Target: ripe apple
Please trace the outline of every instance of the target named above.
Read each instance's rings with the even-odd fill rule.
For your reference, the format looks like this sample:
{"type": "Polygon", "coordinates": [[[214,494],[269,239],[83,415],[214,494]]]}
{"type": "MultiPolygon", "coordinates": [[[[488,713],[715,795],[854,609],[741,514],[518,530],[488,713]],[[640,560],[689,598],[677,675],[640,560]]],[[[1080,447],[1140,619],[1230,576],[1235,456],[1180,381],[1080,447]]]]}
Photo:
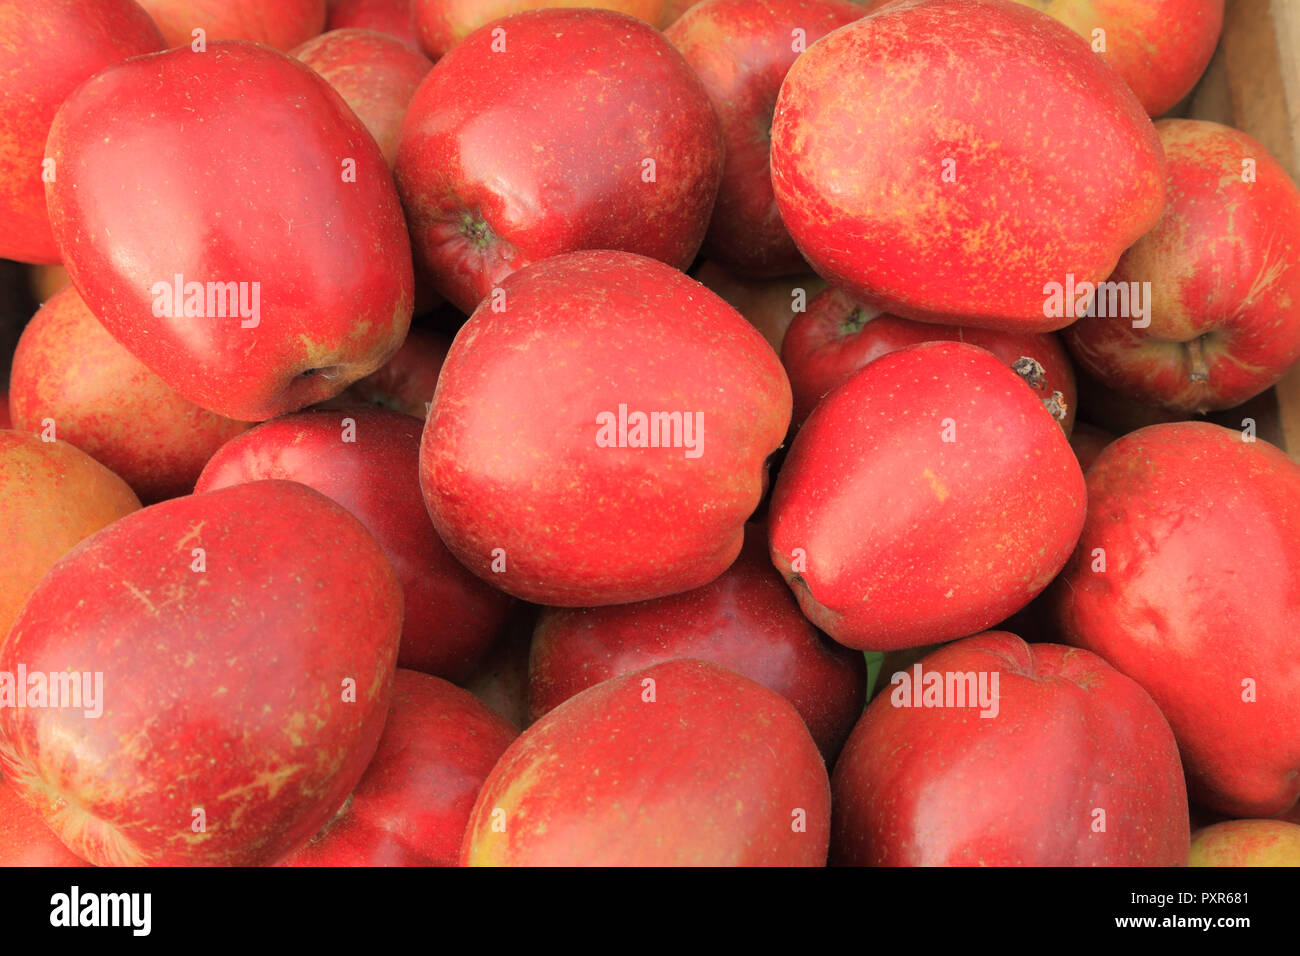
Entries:
{"type": "Polygon", "coordinates": [[[89,865],[66,849],[37,812],[25,803],[14,789],[0,777],[0,867],[83,867],[89,865]]]}
{"type": "Polygon", "coordinates": [[[1036,393],[995,355],[967,343],[939,342],[912,346],[874,360],[818,404],[796,438],[777,480],[768,516],[771,554],[811,621],[843,644],[864,650],[883,651],[950,640],[988,628],[1022,608],[1048,585],[1067,560],[1084,523],[1084,480],[1067,439],[1036,393]]]}
{"type": "Polygon", "coordinates": [[[1240,867],[1245,866],[1300,867],[1300,825],[1273,820],[1250,819],[1225,821],[1205,828],[1192,835],[1190,865],[1201,867],[1240,867]]]}
{"type": "Polygon", "coordinates": [[[1106,447],[1118,437],[1113,433],[1082,422],[1076,422],[1074,429],[1070,436],[1070,443],[1079,461],[1081,469],[1085,474],[1106,447]]]}
{"type": "Polygon", "coordinates": [[[408,106],[421,82],[433,65],[427,57],[393,37],[371,30],[346,29],[329,31],[316,37],[292,51],[293,55],[326,79],[362,121],[374,137],[390,167],[395,160],[399,135],[408,106]]]}
{"type": "Polygon", "coordinates": [[[43,162],[45,144],[53,118],[63,100],[84,81],[107,66],[129,57],[163,50],[164,40],[153,20],[132,0],[0,0],[0,157],[0,220],[5,224],[0,236],[0,257],[31,263],[57,263],[60,258],[47,213],[43,175],[61,173],[58,167],[48,171],[43,162]]]}
{"type": "Polygon", "coordinates": [[[613,249],[650,256],[683,270],[691,264],[705,234],[721,177],[724,145],[718,122],[702,84],[689,65],[658,31],[627,16],[607,11],[566,9],[526,12],[474,32],[437,63],[414,96],[403,126],[395,170],[418,261],[439,293],[468,314],[514,270],[548,256],[584,249],[613,249]]]}
{"type": "Polygon", "coordinates": [[[1234,407],[1274,385],[1300,357],[1300,190],[1261,144],[1241,131],[1200,120],[1165,120],[1156,126],[1168,160],[1168,205],[1158,225],[1124,254],[1112,278],[1116,283],[1150,283],[1150,310],[1145,328],[1120,317],[1085,316],[1065,333],[1067,344],[1078,363],[1110,389],[1181,414],[1234,407]]]}
{"type": "Polygon", "coordinates": [[[775,352],[780,353],[786,332],[797,314],[806,308],[810,299],[826,288],[826,281],[811,273],[773,279],[755,279],[736,276],[712,261],[706,261],[694,270],[694,277],[738,311],[765,337],[775,352]]]}
{"type": "Polygon", "coordinates": [[[401,627],[402,589],[384,553],[358,521],[322,495],[296,482],[266,481],[168,501],[126,517],[89,539],[55,566],[37,587],[0,650],[0,672],[84,676],[77,689],[95,681],[94,700],[63,696],[59,706],[0,707],[0,770],[76,855],[96,865],[256,865],[274,862],[303,844],[333,816],[360,779],[376,747],[387,713],[401,627]]]}
{"type": "Polygon", "coordinates": [[[411,315],[413,279],[405,223],[386,163],[370,134],[326,82],[297,60],[263,46],[222,41],[197,54],[187,47],[109,67],[70,96],[55,118],[47,149],[61,172],[47,187],[51,222],[72,280],[105,328],[180,395],[227,418],[266,419],[333,395],[383,364],[401,344],[411,315]]]}
{"type": "Polygon", "coordinates": [[[199,27],[205,31],[205,41],[228,40],[252,41],[287,51],[322,32],[326,18],[326,0],[243,0],[137,0],[154,19],[170,47],[189,47],[194,40],[193,31],[199,27]]]}
{"type": "Polygon", "coordinates": [[[701,79],[720,120],[726,146],[724,170],[716,204],[704,244],[705,254],[743,275],[778,276],[804,272],[808,267],[783,223],[773,194],[770,165],[772,119],[780,86],[795,59],[822,36],[864,15],[864,9],[846,0],[713,0],[692,7],[664,33],[680,51],[701,79]]]}
{"type": "Polygon", "coordinates": [[[419,461],[422,421],[406,414],[381,408],[359,408],[345,411],[312,411],[286,416],[264,424],[229,442],[214,455],[195,484],[197,493],[262,479],[286,479],[306,484],[347,508],[375,537],[392,563],[403,586],[405,611],[398,665],[458,681],[468,677],[503,629],[512,600],[466,571],[448,552],[429,521],[419,484],[419,461]]]}
{"type": "Polygon", "coordinates": [[[397,410],[422,419],[428,414],[441,369],[452,340],[441,333],[413,326],[401,347],[383,367],[354,383],[337,396],[320,404],[316,407],[339,409],[367,405],[376,405],[397,410]]]}
{"type": "Polygon", "coordinates": [[[825,37],[796,60],[781,88],[772,131],[772,181],[783,220],[802,253],[818,273],[859,300],[904,318],[1016,331],[1051,331],[1075,320],[1050,308],[1048,285],[1105,281],[1124,250],[1157,223],[1164,204],[1165,171],[1159,139],[1136,97],[1079,36],[1050,17],[1004,0],[913,0],[888,6],[825,37]]]}
{"type": "Polygon", "coordinates": [[[690,0],[410,0],[420,41],[425,53],[434,58],[440,57],[474,31],[492,21],[518,12],[558,8],[598,8],[621,12],[638,18],[657,27],[666,27],[690,5],[690,0]]]}
{"type": "Polygon", "coordinates": [[[462,839],[478,792],[499,758],[519,732],[470,693],[436,677],[404,669],[396,670],[391,708],[375,755],[343,809],[308,844],[281,863],[287,866],[452,866],[458,862],[462,839]]]}
{"type": "Polygon", "coordinates": [[[0,430],[0,556],[0,645],[27,598],[51,567],[81,540],[141,507],[137,497],[123,480],[88,455],[64,441],[47,442],[26,432],[0,430]]]}
{"type": "Polygon", "coordinates": [[[415,27],[411,0],[328,0],[326,31],[348,28],[358,28],[374,30],[395,37],[414,50],[420,50],[419,38],[415,27]]]}
{"type": "Polygon", "coordinates": [[[1151,117],[1163,115],[1192,90],[1210,62],[1218,42],[1224,18],[1224,0],[1044,0],[1016,0],[1018,2],[1052,16],[1082,35],[1133,91],[1151,117]]]}
{"type": "Polygon", "coordinates": [[[50,299],[27,324],[14,357],[11,378],[12,412],[15,428],[40,433],[52,422],[57,438],[72,443],[122,477],[147,504],[189,493],[208,459],[226,442],[249,427],[201,408],[176,393],[104,330],[73,287],[67,286],[50,299]]]}
{"type": "Polygon", "coordinates": [[[461,859],[465,865],[618,866],[663,866],[824,865],[829,831],[830,791],[822,758],[794,708],[782,696],[714,663],[696,660],[673,660],[600,683],[561,704],[522,734],[504,753],[479,793],[465,837],[461,859]]]}
{"type": "Polygon", "coordinates": [[[1095,652],[1142,685],[1159,704],[1177,736],[1193,801],[1229,816],[1269,817],[1288,811],[1300,795],[1300,569],[1300,468],[1275,447],[1210,423],[1192,422],[1151,426],[1117,439],[1100,455],[1087,474],[1088,516],[1078,547],[1051,592],[1055,616],[1065,641],[1095,652]]]}
{"type": "Polygon", "coordinates": [[[646,600],[700,587],[725,572],[740,552],[745,522],[763,497],[767,459],[781,443],[789,423],[791,392],[778,358],[758,332],[727,304],[679,271],[651,259],[612,250],[560,255],[523,269],[503,282],[500,311],[486,300],[457,335],[442,370],[421,448],[421,484],[433,523],[453,554],[472,571],[508,593],[539,604],[584,607],[646,600]]]}
{"type": "Polygon", "coordinates": [[[826,289],[811,301],[806,312],[797,315],[786,334],[781,354],[794,394],[793,424],[801,425],[819,401],[874,359],[907,346],[929,341],[960,341],[988,350],[1014,368],[1025,356],[1037,362],[1041,370],[1029,368],[1031,383],[1068,436],[1074,425],[1076,394],[1073,370],[1068,357],[1058,338],[1050,333],[1010,332],[915,322],[894,316],[858,302],[838,289],[826,289]]]}
{"type": "Polygon", "coordinates": [[[1188,805],[1175,737],[1155,703],[1141,687],[1092,653],[1056,644],[1030,645],[1008,632],[988,632],[941,648],[891,679],[856,725],[831,780],[835,812],[830,862],[843,865],[966,866],[1185,866],[1189,851],[1188,805]]]}
{"type": "Polygon", "coordinates": [[[531,715],[534,721],[589,686],[668,660],[691,658],[708,660],[735,671],[784,696],[799,712],[828,765],[832,765],[865,704],[866,670],[864,656],[827,640],[803,616],[794,597],[768,559],[765,530],[760,524],[747,525],[744,546],[735,563],[715,581],[695,590],[647,602],[583,609],[544,609],[538,621],[531,650],[529,696],[531,715]]]}

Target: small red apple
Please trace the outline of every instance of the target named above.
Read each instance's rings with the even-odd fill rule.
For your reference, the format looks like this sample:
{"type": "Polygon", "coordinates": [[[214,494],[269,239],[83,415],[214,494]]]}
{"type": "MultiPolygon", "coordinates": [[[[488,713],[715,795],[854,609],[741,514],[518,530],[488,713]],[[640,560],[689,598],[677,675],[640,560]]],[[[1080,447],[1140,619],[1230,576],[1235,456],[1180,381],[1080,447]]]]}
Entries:
{"type": "Polygon", "coordinates": [[[163,50],[164,40],[153,20],[132,0],[0,0],[0,147],[0,257],[31,263],[57,263],[61,257],[49,224],[43,177],[61,171],[43,163],[45,145],[54,116],[63,100],[83,82],[107,66],[129,57],[163,50]]]}
{"type": "Polygon", "coordinates": [[[834,826],[830,861],[837,864],[889,866],[1185,866],[1189,851],[1188,805],[1175,737],[1155,703],[1141,687],[1092,653],[1054,644],[1030,645],[1010,633],[990,632],[946,645],[890,679],[854,729],[833,775],[834,826]]]}
{"type": "Polygon", "coordinates": [[[1058,338],[1051,333],[1011,332],[916,322],[887,314],[858,302],[839,290],[827,289],[810,301],[807,311],[796,316],[784,339],[781,358],[789,376],[794,397],[793,424],[801,425],[819,401],[874,359],[907,346],[932,341],[961,341],[992,352],[1014,369],[1026,357],[1038,362],[1038,368],[1029,367],[1026,376],[1068,436],[1073,429],[1076,401],[1074,374],[1068,356],[1058,338]]]}
{"type": "Polygon", "coordinates": [[[1190,865],[1201,867],[1241,867],[1245,866],[1300,867],[1300,826],[1282,821],[1250,819],[1226,821],[1207,827],[1193,834],[1192,839],[1190,865]]]}
{"type": "Polygon", "coordinates": [[[1088,516],[1076,550],[1050,594],[1062,638],[1096,653],[1143,686],[1159,704],[1178,738],[1192,798],[1199,804],[1229,816],[1271,817],[1286,812],[1300,797],[1300,569],[1300,468],[1277,448],[1214,424],[1191,422],[1147,427],[1118,439],[1104,450],[1087,473],[1088,516]]]}
{"type": "Polygon", "coordinates": [[[137,0],[154,19],[170,47],[189,47],[194,41],[193,30],[203,29],[205,41],[228,40],[252,41],[287,51],[320,33],[324,28],[326,17],[326,0],[222,0],[137,0]]]}
{"type": "Polygon", "coordinates": [[[302,845],[333,816],[359,781],[374,752],[386,718],[401,626],[402,596],[397,576],[369,532],[340,506],[295,481],[265,481],[168,501],[127,516],[87,540],[56,565],[36,588],[0,650],[0,673],[27,673],[27,697],[33,702],[33,675],[54,675],[63,690],[40,706],[0,706],[0,770],[75,854],[96,865],[254,865],[272,863],[302,845]]]}
{"type": "Polygon", "coordinates": [[[437,677],[399,668],[394,678],[392,704],[375,756],[342,810],[309,843],[280,864],[290,866],[454,866],[458,862],[462,840],[480,787],[519,731],[469,693],[437,677]]]}
{"type": "Polygon", "coordinates": [[[208,412],[179,395],[121,345],[99,323],[73,287],[67,286],[50,299],[27,324],[14,357],[11,377],[12,413],[16,428],[39,433],[52,426],[58,438],[76,445],[124,479],[144,502],[150,503],[189,493],[208,459],[227,441],[246,430],[249,425],[208,412]]]}
{"type": "Polygon", "coordinates": [[[724,146],[718,122],[702,84],[680,53],[654,28],[625,15],[599,10],[563,9],[521,13],[473,33],[438,62],[415,94],[402,129],[395,171],[418,261],[439,293],[468,314],[515,269],[556,254],[585,249],[623,250],[655,258],[683,270],[690,265],[703,239],[721,179],[724,146]]]}
{"type": "Polygon", "coordinates": [[[876,359],[820,402],[796,437],[775,486],[768,516],[771,554],[810,620],[843,644],[865,650],[889,650],[955,639],[995,625],[1026,605],[1049,584],[1067,560],[1084,523],[1084,479],[1066,437],[1033,390],[992,353],[965,343],[937,342],[911,346],[876,359]]]}
{"type": "Polygon", "coordinates": [[[800,275],[774,279],[752,279],[735,276],[716,263],[707,260],[694,270],[694,277],[738,311],[764,336],[775,351],[779,354],[787,331],[797,314],[807,308],[810,299],[826,288],[826,282],[818,276],[806,272],[800,275]]]}
{"type": "Polygon", "coordinates": [[[292,54],[327,80],[362,121],[374,137],[390,167],[395,159],[401,126],[412,97],[433,64],[430,60],[393,37],[372,30],[344,29],[323,33],[294,50],[292,54]]]}
{"type": "Polygon", "coordinates": [[[348,28],[358,28],[374,30],[395,37],[413,49],[420,50],[419,38],[415,27],[411,0],[328,0],[326,31],[348,28]]]}
{"type": "Polygon", "coordinates": [[[767,459],[781,443],[789,423],[790,393],[779,359],[755,329],[721,299],[678,271],[659,262],[622,252],[592,251],[554,257],[515,273],[502,286],[503,311],[485,300],[456,337],[441,373],[421,448],[421,484],[434,525],[452,553],[471,570],[504,591],[539,604],[585,607],[647,600],[702,586],[724,572],[740,551],[745,523],[763,496],[767,459]]]}
{"type": "Polygon", "coordinates": [[[1157,223],[1164,204],[1165,169],[1159,141],[1145,112],[1133,94],[1078,35],[1048,16],[1004,0],[908,0],[888,6],[825,37],[796,60],[782,85],[772,130],[772,178],[781,217],[804,256],[819,274],[858,299],[905,318],[1016,331],[1051,331],[1075,319],[1052,311],[1048,285],[1104,281],[1125,249],[1157,223]]]}
{"type": "Polygon", "coordinates": [[[412,416],[382,408],[360,408],[341,411],[312,411],[286,416],[262,425],[229,442],[213,455],[196,484],[197,493],[262,479],[285,479],[304,483],[344,506],[373,534],[393,564],[402,583],[405,611],[398,665],[458,681],[467,678],[503,629],[512,600],[471,574],[450,555],[429,521],[419,484],[419,456],[422,422],[412,416]]]}
{"type": "Polygon", "coordinates": [[[695,590],[647,602],[586,609],[545,609],[539,617],[531,649],[529,695],[531,715],[534,721],[589,686],[668,660],[697,657],[727,667],[786,697],[799,712],[828,764],[832,765],[865,704],[866,668],[862,654],[830,642],[804,618],[794,597],[768,559],[765,532],[761,525],[751,524],[746,527],[745,544],[735,563],[715,581],[695,590]]]}
{"type": "Polygon", "coordinates": [[[1150,283],[1149,310],[1142,320],[1100,315],[1084,316],[1065,333],[1066,342],[1078,364],[1114,392],[1182,414],[1234,407],[1274,385],[1300,357],[1300,190],[1262,144],[1238,130],[1200,120],[1167,120],[1156,124],[1168,161],[1168,205],[1159,224],[1124,254],[1111,280],[1118,283],[1150,283]]]}
{"type": "Polygon", "coordinates": [[[846,0],[712,0],[692,7],[664,33],[680,51],[701,79],[720,120],[726,145],[724,170],[716,204],[704,244],[705,254],[743,275],[776,276],[804,272],[808,267],[783,223],[773,194],[770,165],[771,129],[778,92],[789,68],[803,51],[826,34],[864,15],[864,9],[846,0]]]}
{"type": "Polygon", "coordinates": [[[829,786],[821,756],[794,708],[781,696],[732,671],[702,660],[674,660],[603,682],[566,701],[523,733],[506,751],[481,789],[465,835],[461,859],[464,865],[591,866],[664,866],[824,865],[826,859],[830,806],[829,786]]]}

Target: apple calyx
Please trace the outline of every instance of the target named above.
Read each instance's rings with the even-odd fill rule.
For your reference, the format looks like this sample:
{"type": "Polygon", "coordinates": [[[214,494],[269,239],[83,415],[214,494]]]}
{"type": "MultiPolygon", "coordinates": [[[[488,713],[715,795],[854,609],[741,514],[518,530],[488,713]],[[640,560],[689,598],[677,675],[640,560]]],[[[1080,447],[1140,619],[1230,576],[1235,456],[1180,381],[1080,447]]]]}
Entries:
{"type": "MultiPolygon", "coordinates": [[[[1034,391],[1042,391],[1046,383],[1046,371],[1040,362],[1029,356],[1021,356],[1011,367],[1034,391]]],[[[1056,389],[1050,396],[1041,399],[1044,406],[1057,422],[1064,422],[1068,414],[1068,405],[1062,392],[1056,389]]]]}

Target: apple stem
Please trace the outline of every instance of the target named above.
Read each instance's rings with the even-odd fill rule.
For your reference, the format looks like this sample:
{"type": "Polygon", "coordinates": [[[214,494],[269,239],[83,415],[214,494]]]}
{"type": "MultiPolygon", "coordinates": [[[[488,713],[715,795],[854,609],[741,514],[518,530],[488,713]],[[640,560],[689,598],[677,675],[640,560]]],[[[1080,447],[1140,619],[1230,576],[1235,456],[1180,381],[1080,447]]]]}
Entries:
{"type": "Polygon", "coordinates": [[[1186,343],[1190,368],[1190,381],[1195,382],[1209,382],[1209,371],[1201,342],[1201,338],[1197,338],[1186,343]]]}

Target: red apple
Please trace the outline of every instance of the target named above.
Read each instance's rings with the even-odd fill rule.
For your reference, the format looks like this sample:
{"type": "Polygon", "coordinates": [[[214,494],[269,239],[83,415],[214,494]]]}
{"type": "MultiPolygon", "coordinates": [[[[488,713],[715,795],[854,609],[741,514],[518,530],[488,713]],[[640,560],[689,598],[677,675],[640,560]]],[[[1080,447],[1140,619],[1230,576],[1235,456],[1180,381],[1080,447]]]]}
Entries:
{"type": "Polygon", "coordinates": [[[83,867],[89,865],[66,849],[37,812],[25,803],[13,788],[0,777],[0,867],[83,867]]]}
{"type": "Polygon", "coordinates": [[[375,756],[341,812],[303,848],[288,858],[282,866],[454,866],[458,862],[461,843],[478,792],[499,758],[519,732],[470,693],[436,677],[398,668],[394,681],[392,704],[375,756]]]}
{"type": "Polygon", "coordinates": [[[1275,384],[1300,357],[1300,190],[1261,144],[1240,131],[1200,120],[1167,120],[1156,125],[1168,159],[1168,205],[1158,225],[1124,254],[1111,280],[1120,283],[1149,283],[1149,312],[1141,321],[1100,315],[1085,316],[1066,332],[1066,342],[1077,362],[1109,388],[1146,403],[1183,413],[1232,408],[1275,384]]]}
{"type": "Polygon", "coordinates": [[[293,55],[326,79],[362,121],[374,137],[390,167],[395,159],[399,134],[408,106],[421,82],[433,65],[430,60],[393,37],[371,30],[346,29],[330,31],[314,38],[293,51],[293,55]]]}
{"type": "Polygon", "coordinates": [[[466,679],[503,629],[511,602],[508,597],[476,578],[449,554],[428,519],[419,484],[419,458],[422,422],[411,416],[379,407],[340,411],[311,411],[283,417],[262,425],[228,443],[213,456],[196,483],[196,494],[264,478],[298,481],[342,504],[373,534],[395,567],[403,588],[405,611],[398,665],[458,681],[466,679]]]}
{"type": "Polygon", "coordinates": [[[700,587],[723,573],[740,552],[745,522],[763,497],[767,459],[781,443],[789,423],[790,392],[778,359],[757,331],[726,303],[680,272],[653,260],[621,252],[595,251],[556,256],[511,276],[502,286],[504,312],[485,300],[456,337],[442,370],[421,448],[421,483],[434,525],[452,553],[471,570],[506,592],[539,604],[586,607],[646,600],[700,587]]]}
{"type": "Polygon", "coordinates": [[[326,29],[330,31],[347,28],[371,29],[395,37],[413,49],[420,50],[419,40],[414,21],[411,0],[328,0],[326,29]]]}
{"type": "Polygon", "coordinates": [[[1280,821],[1251,819],[1227,821],[1207,827],[1193,834],[1192,840],[1190,865],[1201,867],[1240,867],[1245,866],[1300,867],[1300,826],[1280,821]]]}
{"type": "Polygon", "coordinates": [[[220,40],[240,40],[256,42],[287,51],[320,33],[324,28],[326,17],[326,0],[212,0],[137,0],[153,17],[170,47],[189,47],[194,41],[193,30],[203,28],[205,42],[220,40]]]}
{"type": "Polygon", "coordinates": [[[422,47],[429,56],[436,58],[444,54],[474,31],[499,18],[520,12],[565,7],[598,7],[633,16],[658,27],[665,27],[690,5],[689,0],[411,0],[412,11],[422,47]]]}
{"type": "Polygon", "coordinates": [[[1052,310],[1048,285],[1104,281],[1125,249],[1157,222],[1164,204],[1164,164],[1154,128],[1133,94],[1075,33],[1049,17],[1004,0],[908,0],[882,9],[833,33],[796,60],[780,91],[772,133],[772,179],[781,216],[802,253],[818,273],[859,300],[905,318],[1016,331],[1051,331],[1075,320],[1052,310]]]}
{"type": "Polygon", "coordinates": [[[322,403],[318,407],[338,409],[367,405],[376,405],[394,409],[419,418],[427,417],[441,369],[452,340],[444,334],[412,326],[401,347],[383,367],[354,383],[339,395],[322,403]]]}
{"type": "Polygon", "coordinates": [[[15,354],[11,378],[12,410],[15,428],[40,433],[52,422],[57,436],[83,450],[124,479],[144,502],[153,502],[189,493],[208,459],[228,440],[246,430],[249,425],[208,412],[177,394],[104,330],[73,287],[68,286],[51,298],[27,324],[15,354]]]}
{"type": "Polygon", "coordinates": [[[35,435],[0,429],[0,556],[0,646],[27,598],[49,569],[82,539],[140,508],[140,501],[123,480],[89,456],[64,441],[45,441],[35,435]]]}
{"type": "Polygon", "coordinates": [[[800,431],[779,475],[769,510],[770,553],[811,621],[843,644],[865,650],[888,650],[950,640],[993,626],[1029,603],[1056,575],[1069,556],[1085,519],[1084,481],[1065,434],[1030,387],[993,354],[965,343],[939,342],[912,346],[876,359],[820,403],[800,431]]]}
{"type": "Polygon", "coordinates": [[[466,865],[617,866],[664,866],[823,865],[826,859],[830,806],[829,788],[823,761],[797,712],[783,697],[732,671],[702,660],[674,660],[603,682],[566,701],[523,733],[506,751],[483,786],[470,819],[461,858],[466,865]]]}
{"type": "Polygon", "coordinates": [[[689,65],[658,31],[627,16],[606,11],[565,9],[522,13],[476,32],[438,62],[414,96],[402,130],[395,170],[417,258],[440,294],[468,314],[514,270],[548,256],[584,249],[622,250],[652,257],[683,270],[690,265],[703,239],[721,178],[724,146],[718,122],[702,84],[689,65]]]}
{"type": "Polygon", "coordinates": [[[387,166],[372,137],[329,85],[304,65],[272,49],[247,43],[213,43],[201,54],[185,48],[134,59],[103,71],[69,97],[55,119],[47,149],[61,173],[48,187],[51,222],[73,282],[107,330],[184,398],[226,417],[259,421],[328,397],[382,365],[401,344],[411,315],[413,282],[405,224],[387,166]]]}
{"type": "Polygon", "coordinates": [[[1026,357],[1038,362],[1042,374],[1030,366],[1029,379],[1068,436],[1074,425],[1076,393],[1073,369],[1060,340],[1052,333],[1012,332],[914,322],[894,316],[858,302],[838,289],[827,289],[813,299],[804,313],[797,315],[787,332],[782,349],[782,361],[789,376],[794,397],[793,423],[800,426],[823,397],[874,359],[907,346],[932,341],[960,341],[988,350],[1014,368],[1026,357]]]}
{"type": "Polygon", "coordinates": [[[808,267],[783,223],[773,193],[770,165],[771,127],[778,93],[787,72],[802,51],[830,32],[865,15],[862,8],[845,0],[714,0],[693,7],[665,32],[702,80],[720,120],[726,146],[724,170],[716,204],[704,244],[704,253],[743,275],[776,276],[804,272],[808,267]]]}
{"type": "Polygon", "coordinates": [[[1070,443],[1079,461],[1081,469],[1085,474],[1104,449],[1118,437],[1113,433],[1082,422],[1077,422],[1070,437],[1070,443]]]}
{"type": "Polygon", "coordinates": [[[776,279],[753,279],[736,276],[714,262],[705,261],[694,272],[694,277],[738,311],[760,332],[779,355],[788,328],[797,314],[807,308],[809,300],[826,287],[826,281],[811,273],[776,279]]]}
{"type": "Polygon", "coordinates": [[[383,552],[358,521],[322,495],[295,482],[267,481],[169,501],[128,516],[93,536],[56,565],[37,587],[0,651],[0,672],[73,676],[79,691],[94,683],[93,698],[60,696],[61,706],[0,707],[0,770],[75,854],[96,865],[253,865],[271,863],[305,843],[345,803],[373,754],[386,718],[401,626],[401,587],[383,552]]]}
{"type": "Polygon", "coordinates": [[[1123,79],[1152,117],[1165,114],[1193,89],[1212,58],[1223,25],[1224,0],[1046,0],[1016,0],[1025,5],[1049,14],[1081,34],[1123,79]]]}
{"type": "Polygon", "coordinates": [[[1275,447],[1209,423],[1153,425],[1117,439],[1099,457],[1087,474],[1088,518],[1076,550],[1051,593],[1063,638],[1098,654],[1142,685],[1161,707],[1177,736],[1193,801],[1226,815],[1268,817],[1286,812],[1300,797],[1300,566],[1300,468],[1275,447]]]}
{"type": "Polygon", "coordinates": [[[1188,805],[1175,737],[1154,701],[1140,686],[1091,653],[1055,644],[1030,645],[1008,632],[990,632],[949,644],[893,676],[859,721],[834,772],[832,788],[835,809],[831,861],[839,864],[889,866],[1185,866],[1189,851],[1188,805]]]}
{"type": "Polygon", "coordinates": [[[798,605],[767,557],[765,531],[761,525],[749,524],[740,556],[723,575],[702,588],[652,601],[588,609],[545,609],[538,620],[531,651],[529,695],[531,715],[534,721],[589,686],[668,660],[691,658],[708,660],[735,671],[784,696],[798,710],[828,764],[832,764],[865,704],[866,668],[863,655],[826,640],[803,616],[798,605]]]}
{"type": "Polygon", "coordinates": [[[0,0],[0,157],[0,220],[5,224],[0,236],[0,257],[31,263],[57,263],[60,259],[47,212],[43,176],[63,172],[57,166],[49,170],[43,163],[45,143],[55,114],[63,100],[84,81],[106,67],[125,58],[161,50],[165,42],[151,18],[132,0],[0,0]]]}

